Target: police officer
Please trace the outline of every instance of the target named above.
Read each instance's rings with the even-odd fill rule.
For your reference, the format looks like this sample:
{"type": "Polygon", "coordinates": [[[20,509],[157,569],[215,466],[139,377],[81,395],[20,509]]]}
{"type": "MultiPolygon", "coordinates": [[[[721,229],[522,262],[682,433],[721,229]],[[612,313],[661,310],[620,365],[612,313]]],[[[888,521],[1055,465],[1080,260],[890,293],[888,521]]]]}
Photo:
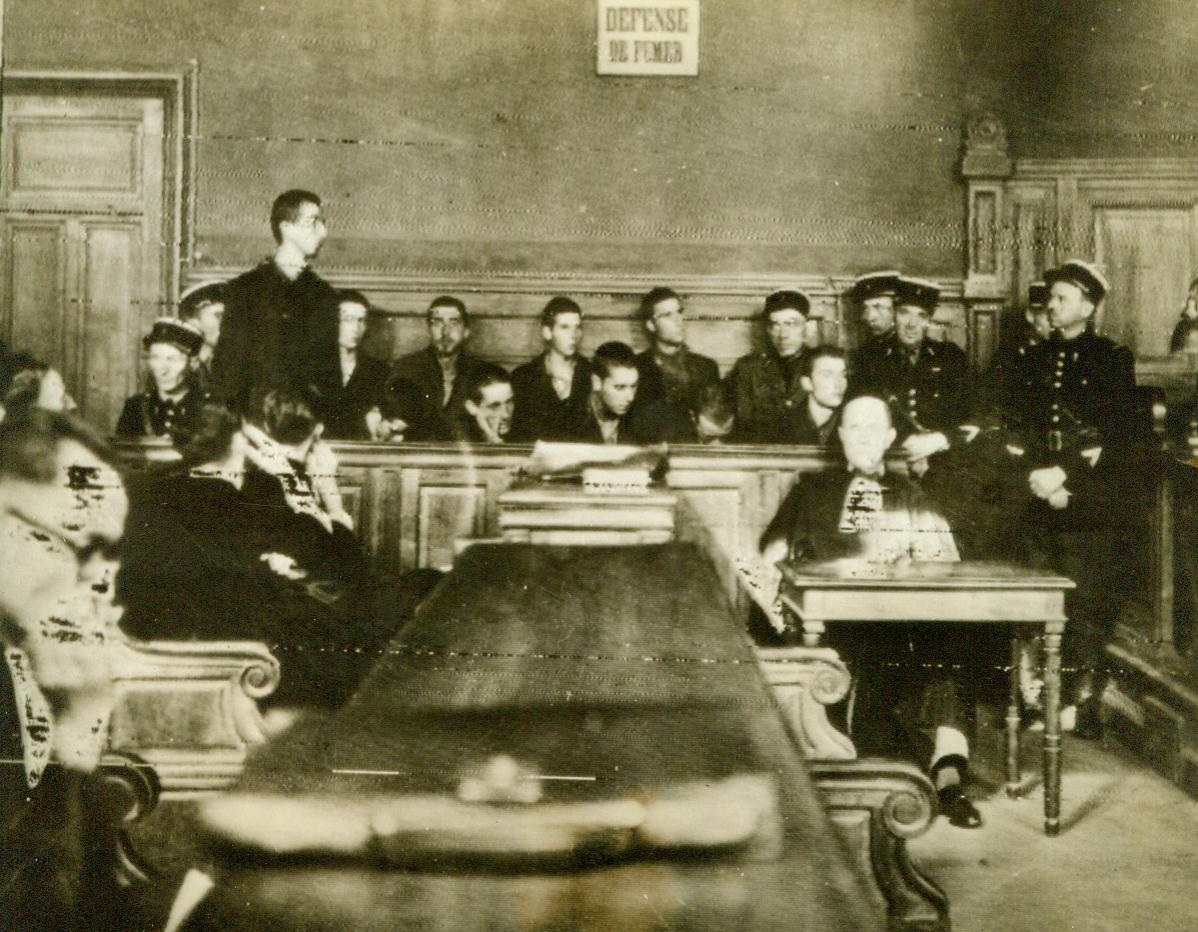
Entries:
{"type": "Polygon", "coordinates": [[[1069,604],[1070,623],[1062,644],[1067,688],[1077,702],[1077,731],[1084,736],[1097,736],[1101,728],[1098,713],[1104,649],[1128,592],[1128,577],[1139,559],[1134,523],[1146,514],[1145,492],[1152,483],[1126,481],[1138,466],[1146,466],[1148,431],[1136,418],[1134,360],[1131,351],[1093,332],[1094,314],[1110,287],[1101,273],[1090,263],[1073,259],[1045,273],[1052,337],[1026,349],[1026,364],[1007,412],[1009,448],[1021,464],[1032,498],[1025,525],[1034,553],[1040,560],[1079,584],[1069,604]]]}
{"type": "Polygon", "coordinates": [[[727,392],[734,410],[733,440],[744,443],[795,443],[793,424],[794,411],[806,396],[801,381],[808,350],[806,344],[810,299],[800,291],[785,290],[772,293],[765,300],[761,316],[766,328],[767,346],[763,351],[747,354],[737,361],[727,379],[727,392]]]}
{"type": "Polygon", "coordinates": [[[970,412],[970,385],[968,361],[963,350],[951,341],[935,341],[927,337],[927,330],[939,299],[939,289],[935,284],[921,279],[901,277],[896,285],[896,327],[893,336],[863,344],[854,355],[855,372],[850,395],[877,394],[889,401],[903,450],[917,475],[926,473],[930,458],[949,450],[962,439],[959,430],[970,412]]]}
{"type": "Polygon", "coordinates": [[[870,343],[884,341],[893,335],[895,328],[895,300],[901,275],[894,269],[867,273],[856,278],[845,297],[860,310],[860,337],[858,344],[861,348],[870,343]]]}

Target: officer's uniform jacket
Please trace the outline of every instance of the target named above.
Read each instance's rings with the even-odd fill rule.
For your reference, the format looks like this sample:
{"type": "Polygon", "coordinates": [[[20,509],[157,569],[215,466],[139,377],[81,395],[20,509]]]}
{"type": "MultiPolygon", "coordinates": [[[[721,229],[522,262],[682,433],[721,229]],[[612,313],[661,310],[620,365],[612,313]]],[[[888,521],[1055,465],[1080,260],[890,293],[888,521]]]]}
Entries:
{"type": "Polygon", "coordinates": [[[954,343],[923,339],[916,361],[912,365],[908,351],[895,336],[886,340],[864,344],[856,353],[850,395],[875,394],[889,401],[895,426],[900,438],[920,431],[938,431],[944,433],[950,444],[957,441],[955,429],[967,420],[971,404],[969,368],[965,353],[954,343]]]}
{"type": "Polygon", "coordinates": [[[1119,499],[1127,497],[1126,484],[1120,481],[1139,452],[1147,450],[1148,431],[1136,416],[1134,359],[1130,350],[1088,330],[1072,340],[1050,339],[1027,350],[1027,361],[1005,412],[1008,423],[1008,446],[1019,452],[1027,470],[1059,465],[1067,475],[1065,487],[1072,495],[1067,511],[1085,524],[1117,516],[1119,499]],[[1093,465],[1082,453],[1102,448],[1097,463],[1093,465]]]}

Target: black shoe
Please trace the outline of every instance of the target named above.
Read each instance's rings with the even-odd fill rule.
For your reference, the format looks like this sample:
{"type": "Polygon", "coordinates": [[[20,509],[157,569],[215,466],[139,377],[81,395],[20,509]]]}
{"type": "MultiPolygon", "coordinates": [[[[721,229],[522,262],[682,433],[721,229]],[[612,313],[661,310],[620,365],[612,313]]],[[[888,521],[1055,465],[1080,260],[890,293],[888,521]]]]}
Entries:
{"type": "Polygon", "coordinates": [[[1100,741],[1103,737],[1103,724],[1101,716],[1101,703],[1097,696],[1090,695],[1077,706],[1076,724],[1072,734],[1081,740],[1100,741]]]}
{"type": "Polygon", "coordinates": [[[980,813],[970,799],[962,792],[960,784],[953,783],[941,788],[938,792],[939,805],[941,813],[945,815],[951,825],[962,828],[976,828],[982,826],[982,819],[980,813]]]}

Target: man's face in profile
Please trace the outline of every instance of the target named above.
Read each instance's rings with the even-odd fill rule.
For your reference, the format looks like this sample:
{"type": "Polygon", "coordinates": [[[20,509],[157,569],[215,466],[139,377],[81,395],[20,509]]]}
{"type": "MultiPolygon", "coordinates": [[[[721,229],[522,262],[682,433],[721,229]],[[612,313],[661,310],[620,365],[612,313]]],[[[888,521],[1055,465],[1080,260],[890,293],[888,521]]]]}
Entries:
{"type": "Polygon", "coordinates": [[[870,474],[880,471],[885,453],[897,435],[891,424],[889,409],[881,399],[870,397],[859,397],[845,404],[838,432],[848,465],[859,472],[870,474]]]}
{"type": "Polygon", "coordinates": [[[666,298],[653,306],[652,315],[648,322],[648,328],[657,342],[671,346],[679,346],[684,342],[685,334],[684,311],[682,304],[677,298],[666,298]]]}
{"type": "Polygon", "coordinates": [[[600,379],[597,375],[599,397],[604,407],[614,416],[621,417],[627,412],[635,396],[639,378],[639,371],[634,367],[612,366],[607,376],[600,379]]]}
{"type": "Polygon", "coordinates": [[[119,564],[111,550],[123,533],[129,503],[121,481],[113,470],[75,440],[63,440],[58,443],[58,479],[52,483],[39,483],[10,477],[0,480],[0,611],[8,643],[19,646],[31,632],[45,631],[47,624],[65,619],[98,629],[115,622],[120,613],[113,605],[113,582],[119,564]],[[81,611],[91,617],[78,617],[81,611]]]}
{"type": "Polygon", "coordinates": [[[481,397],[479,401],[467,400],[465,404],[468,412],[472,415],[484,433],[492,433],[502,438],[509,434],[514,408],[514,397],[511,382],[496,382],[482,386],[480,391],[481,397]]]}
{"type": "Polygon", "coordinates": [[[291,244],[308,260],[317,255],[327,236],[327,228],[320,205],[310,202],[300,203],[295,221],[283,221],[279,226],[283,241],[291,244]]]}
{"type": "Polygon", "coordinates": [[[428,313],[428,325],[431,343],[438,356],[451,357],[457,353],[469,334],[461,313],[455,306],[435,306],[428,313]]]}

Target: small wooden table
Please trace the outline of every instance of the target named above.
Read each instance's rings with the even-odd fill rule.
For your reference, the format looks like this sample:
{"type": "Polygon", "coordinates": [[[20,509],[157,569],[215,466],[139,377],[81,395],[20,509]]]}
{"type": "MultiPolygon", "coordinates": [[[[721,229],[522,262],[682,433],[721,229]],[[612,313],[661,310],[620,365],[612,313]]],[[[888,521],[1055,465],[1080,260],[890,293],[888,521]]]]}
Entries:
{"type": "Polygon", "coordinates": [[[782,565],[781,596],[784,606],[800,620],[805,645],[817,646],[828,622],[1002,623],[1016,627],[1011,650],[1010,695],[1006,718],[1006,789],[1010,796],[1020,792],[1019,737],[1021,695],[1019,685],[1020,626],[1033,625],[1044,630],[1044,703],[1045,725],[1043,744],[1046,835],[1059,833],[1060,791],[1060,647],[1066,620],[1064,605],[1065,593],[1076,585],[1069,579],[1041,571],[1004,564],[977,562],[912,564],[889,566],[840,561],[826,563],[782,565]]]}

